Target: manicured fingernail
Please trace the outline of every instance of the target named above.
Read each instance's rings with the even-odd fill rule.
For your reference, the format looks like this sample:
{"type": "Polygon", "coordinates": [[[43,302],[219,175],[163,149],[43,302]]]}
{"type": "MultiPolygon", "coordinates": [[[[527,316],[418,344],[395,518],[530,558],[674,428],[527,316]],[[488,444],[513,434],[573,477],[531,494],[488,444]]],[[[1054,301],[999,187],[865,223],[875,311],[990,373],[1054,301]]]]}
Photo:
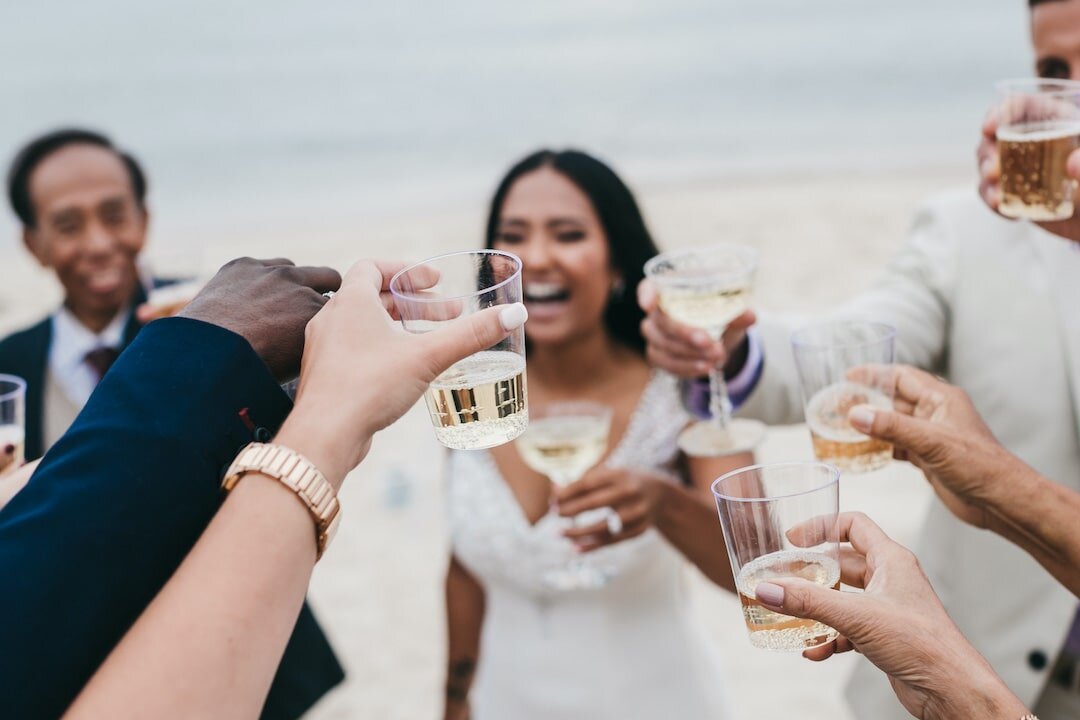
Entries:
{"type": "Polygon", "coordinates": [[[785,592],[783,587],[778,585],[766,582],[762,582],[757,585],[755,589],[755,593],[758,600],[765,605],[773,607],[783,607],[785,592]]]}
{"type": "Polygon", "coordinates": [[[869,432],[873,423],[875,415],[875,411],[870,407],[865,405],[860,405],[853,408],[849,411],[848,418],[851,425],[857,430],[864,433],[869,432]]]}
{"type": "Polygon", "coordinates": [[[700,347],[704,347],[708,346],[710,342],[710,338],[706,333],[702,332],[696,332],[693,336],[693,341],[696,345],[700,347]]]}
{"type": "Polygon", "coordinates": [[[982,163],[980,167],[980,171],[983,176],[988,175],[991,171],[994,164],[992,158],[986,158],[982,163]]]}
{"type": "Polygon", "coordinates": [[[699,362],[695,365],[697,372],[703,375],[709,372],[710,366],[705,362],[699,362]]]}
{"type": "Polygon", "coordinates": [[[501,310],[499,315],[501,324],[506,331],[512,331],[522,326],[526,321],[528,317],[528,313],[525,307],[522,303],[515,303],[505,307],[501,310]]]}

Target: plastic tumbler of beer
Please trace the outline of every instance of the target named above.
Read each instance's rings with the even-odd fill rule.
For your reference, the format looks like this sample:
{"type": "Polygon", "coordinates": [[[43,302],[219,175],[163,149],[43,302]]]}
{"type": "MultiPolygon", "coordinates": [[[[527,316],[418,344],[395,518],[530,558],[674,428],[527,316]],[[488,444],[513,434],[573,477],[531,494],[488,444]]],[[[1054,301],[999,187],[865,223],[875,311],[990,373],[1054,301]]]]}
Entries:
{"type": "Polygon", "coordinates": [[[1068,176],[1066,169],[1068,155],[1080,146],[1080,82],[1049,79],[1018,79],[1002,81],[997,85],[1003,101],[999,109],[997,136],[1001,170],[1001,195],[999,211],[1008,217],[1042,221],[1055,221],[1073,217],[1077,183],[1068,176]]]}
{"type": "Polygon", "coordinates": [[[846,472],[869,472],[885,466],[892,460],[893,447],[890,443],[872,438],[857,431],[848,420],[848,412],[857,405],[870,405],[887,409],[892,409],[893,388],[890,374],[882,371],[894,363],[896,331],[892,326],[875,322],[843,321],[810,326],[794,332],[791,340],[804,400],[805,417],[817,459],[834,465],[846,472]]]}
{"type": "Polygon", "coordinates": [[[760,604],[755,595],[757,584],[781,578],[798,577],[825,587],[839,589],[840,577],[838,519],[839,469],[823,463],[800,462],[745,467],[722,476],[713,483],[712,488],[751,645],[759,648],[783,651],[799,651],[822,645],[838,637],[834,629],[815,620],[797,618],[772,611],[760,604]]]}
{"type": "Polygon", "coordinates": [[[18,376],[0,374],[0,475],[14,471],[24,463],[25,407],[26,382],[18,376]]]}
{"type": "MultiPolygon", "coordinates": [[[[424,396],[436,437],[445,446],[455,449],[484,449],[512,441],[524,432],[528,425],[524,330],[519,327],[502,341],[457,363],[433,381],[424,396]]],[[[435,329],[441,324],[486,308],[522,302],[521,260],[513,254],[491,250],[481,250],[452,253],[432,258],[403,269],[392,278],[389,287],[401,321],[407,331],[420,333],[435,329]]]]}

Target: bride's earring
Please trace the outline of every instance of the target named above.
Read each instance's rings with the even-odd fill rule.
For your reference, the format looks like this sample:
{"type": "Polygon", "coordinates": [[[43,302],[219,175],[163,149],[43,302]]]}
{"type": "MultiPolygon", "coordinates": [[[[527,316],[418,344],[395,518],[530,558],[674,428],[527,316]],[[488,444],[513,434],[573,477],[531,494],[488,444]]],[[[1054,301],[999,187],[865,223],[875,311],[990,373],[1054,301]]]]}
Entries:
{"type": "Polygon", "coordinates": [[[610,294],[611,299],[617,301],[622,300],[626,289],[625,281],[619,276],[612,284],[610,294]]]}

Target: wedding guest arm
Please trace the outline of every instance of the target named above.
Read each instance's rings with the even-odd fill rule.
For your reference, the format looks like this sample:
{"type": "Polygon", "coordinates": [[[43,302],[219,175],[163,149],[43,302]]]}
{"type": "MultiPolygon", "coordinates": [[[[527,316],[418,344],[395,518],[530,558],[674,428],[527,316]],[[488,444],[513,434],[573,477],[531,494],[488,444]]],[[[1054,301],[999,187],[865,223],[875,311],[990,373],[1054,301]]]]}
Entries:
{"type": "Polygon", "coordinates": [[[1080,494],[1044,477],[999,444],[964,391],[918,369],[902,365],[888,372],[895,396],[893,411],[858,405],[850,411],[849,420],[860,431],[894,443],[900,456],[920,468],[945,506],[963,522],[993,531],[1027,551],[1074,594],[1080,595],[1080,494]]]}
{"type": "MultiPolygon", "coordinates": [[[[267,474],[256,471],[244,475],[179,568],[91,680],[67,715],[73,718],[122,717],[253,717],[260,709],[300,607],[318,552],[325,547],[313,531],[312,513],[290,488],[267,474]]],[[[400,418],[421,396],[431,381],[456,361],[493,345],[527,318],[523,305],[486,310],[424,335],[409,334],[390,319],[380,301],[380,293],[397,268],[361,261],[348,273],[339,292],[308,325],[297,403],[273,442],[301,455],[337,491],[348,472],[362,461],[376,433],[400,418]]]]}
{"type": "Polygon", "coordinates": [[[841,549],[842,582],[865,590],[861,593],[841,592],[795,578],[774,579],[756,586],[757,600],[772,610],[797,617],[814,619],[836,628],[841,637],[828,645],[803,652],[811,660],[823,660],[835,653],[855,649],[888,675],[895,694],[908,712],[923,720],[942,720],[958,718],[991,718],[1003,720],[1020,720],[1029,713],[986,661],[963,636],[941,604],[913,553],[891,540],[875,523],[860,513],[844,513],[839,516],[840,541],[851,545],[841,549]]]}
{"type": "MultiPolygon", "coordinates": [[[[291,408],[278,383],[298,369],[305,325],[325,301],[321,292],[338,287],[340,276],[326,268],[296,268],[286,261],[261,262],[248,259],[227,264],[182,317],[151,323],[116,361],[70,430],[45,457],[25,488],[0,511],[0,574],[4,579],[0,613],[9,620],[0,625],[0,687],[5,717],[58,717],[181,563],[221,505],[220,476],[239,448],[254,439],[269,439],[291,408]]],[[[281,663],[262,716],[268,718],[298,718],[344,675],[311,612],[305,606],[281,663]]]]}
{"type": "Polygon", "coordinates": [[[481,634],[485,609],[485,596],[483,587],[452,554],[445,583],[445,597],[447,617],[447,666],[443,720],[468,720],[470,713],[468,697],[479,659],[481,634]]]}

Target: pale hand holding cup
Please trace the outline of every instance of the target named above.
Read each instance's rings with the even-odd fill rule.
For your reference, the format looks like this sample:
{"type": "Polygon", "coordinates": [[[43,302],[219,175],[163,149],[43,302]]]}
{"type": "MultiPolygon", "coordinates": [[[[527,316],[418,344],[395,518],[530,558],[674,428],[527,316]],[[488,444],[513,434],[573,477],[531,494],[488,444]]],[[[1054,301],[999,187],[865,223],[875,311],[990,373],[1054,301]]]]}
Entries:
{"type": "Polygon", "coordinates": [[[890,368],[861,368],[854,372],[887,373],[887,378],[881,379],[893,389],[894,407],[892,411],[858,405],[850,411],[848,420],[859,432],[894,443],[897,458],[909,461],[923,471],[934,490],[949,510],[962,520],[977,527],[986,528],[988,523],[986,506],[991,497],[1010,478],[1031,471],[1024,463],[1003,448],[986,425],[965,392],[921,370],[908,366],[897,366],[890,368]]]}
{"type": "Polygon", "coordinates": [[[756,598],[769,609],[792,616],[817,620],[836,629],[841,636],[827,645],[804,651],[805,658],[822,661],[836,653],[855,649],[887,674],[898,699],[913,716],[927,720],[966,717],[1020,717],[1028,712],[1004,684],[981,655],[970,645],[949,617],[922,570],[914,554],[892,540],[874,523],[862,513],[843,513],[838,516],[840,540],[851,545],[841,547],[841,581],[848,585],[866,590],[862,593],[840,592],[796,578],[784,578],[758,584],[756,598]]]}
{"type": "Polygon", "coordinates": [[[407,333],[389,314],[388,282],[405,264],[361,261],[348,271],[338,292],[307,325],[296,405],[280,432],[277,442],[292,447],[295,441],[336,488],[365,455],[375,433],[396,421],[422,396],[428,385],[451,365],[502,340],[511,331],[523,325],[528,316],[523,304],[514,304],[490,308],[451,321],[431,332],[420,334],[407,333]]]}

